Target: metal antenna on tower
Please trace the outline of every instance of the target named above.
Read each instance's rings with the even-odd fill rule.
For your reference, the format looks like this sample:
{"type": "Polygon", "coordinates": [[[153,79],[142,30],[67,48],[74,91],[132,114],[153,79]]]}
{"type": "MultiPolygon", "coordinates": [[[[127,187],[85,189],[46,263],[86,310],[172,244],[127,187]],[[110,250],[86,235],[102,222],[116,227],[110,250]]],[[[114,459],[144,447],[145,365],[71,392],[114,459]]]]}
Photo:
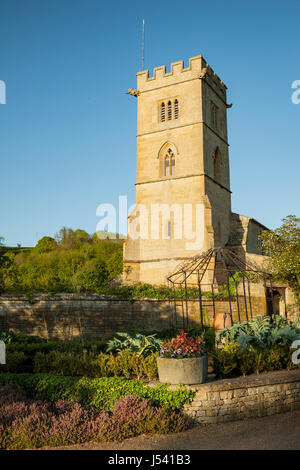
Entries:
{"type": "Polygon", "coordinates": [[[144,18],[143,20],[143,44],[142,59],[142,71],[144,71],[144,39],[145,25],[144,18]]]}

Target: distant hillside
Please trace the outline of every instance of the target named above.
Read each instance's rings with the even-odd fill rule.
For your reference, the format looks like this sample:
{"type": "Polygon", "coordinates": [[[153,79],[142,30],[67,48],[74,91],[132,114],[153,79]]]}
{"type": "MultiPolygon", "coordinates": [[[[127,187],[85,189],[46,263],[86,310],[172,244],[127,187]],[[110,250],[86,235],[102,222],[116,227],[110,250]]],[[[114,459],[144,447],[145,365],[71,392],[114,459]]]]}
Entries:
{"type": "Polygon", "coordinates": [[[33,247],[18,247],[12,246],[0,246],[0,253],[4,253],[10,251],[16,253],[16,254],[22,252],[31,250],[33,247]]]}

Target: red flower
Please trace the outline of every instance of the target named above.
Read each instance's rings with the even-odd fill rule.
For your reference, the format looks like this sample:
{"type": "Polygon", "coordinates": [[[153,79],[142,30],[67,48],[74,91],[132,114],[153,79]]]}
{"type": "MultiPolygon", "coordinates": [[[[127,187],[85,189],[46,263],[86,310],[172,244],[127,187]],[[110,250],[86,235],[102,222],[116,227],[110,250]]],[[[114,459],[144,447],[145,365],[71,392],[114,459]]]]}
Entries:
{"type": "Polygon", "coordinates": [[[180,330],[179,334],[176,338],[172,338],[171,341],[164,343],[161,350],[161,355],[164,357],[175,357],[179,358],[190,357],[195,357],[200,356],[204,348],[202,342],[203,344],[203,340],[200,336],[196,339],[187,336],[187,334],[184,330],[180,330]]]}

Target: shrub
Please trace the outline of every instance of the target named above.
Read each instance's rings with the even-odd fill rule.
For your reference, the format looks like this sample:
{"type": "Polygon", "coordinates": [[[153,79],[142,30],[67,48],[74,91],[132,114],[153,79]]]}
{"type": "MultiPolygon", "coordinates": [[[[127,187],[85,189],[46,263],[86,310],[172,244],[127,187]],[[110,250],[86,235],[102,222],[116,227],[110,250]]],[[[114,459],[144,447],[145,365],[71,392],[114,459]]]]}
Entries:
{"type": "Polygon", "coordinates": [[[252,373],[259,373],[264,371],[268,371],[297,368],[297,366],[292,363],[291,358],[293,350],[288,345],[282,344],[278,344],[262,349],[256,348],[251,345],[243,347],[238,343],[232,341],[227,343],[223,349],[216,349],[213,355],[213,365],[214,371],[218,377],[245,375],[252,373]]]}
{"type": "Polygon", "coordinates": [[[293,341],[300,338],[300,329],[290,320],[282,317],[279,315],[274,318],[272,324],[269,317],[258,317],[253,320],[240,323],[238,323],[229,328],[225,328],[219,331],[216,336],[216,342],[218,343],[234,341],[244,348],[250,345],[261,350],[267,347],[271,347],[277,344],[285,344],[289,346],[291,345],[293,341]]]}
{"type": "Polygon", "coordinates": [[[162,344],[161,340],[157,339],[155,334],[146,336],[139,333],[131,334],[124,332],[118,332],[115,337],[108,342],[107,352],[114,351],[119,352],[127,348],[131,352],[135,352],[139,356],[141,355],[146,356],[154,352],[159,352],[162,344]]]}
{"type": "Polygon", "coordinates": [[[187,421],[178,413],[161,408],[154,407],[149,400],[129,395],[118,400],[112,412],[84,409],[79,403],[61,400],[53,404],[46,402],[34,401],[24,397],[21,392],[10,386],[0,387],[0,449],[19,449],[38,448],[44,446],[54,446],[76,444],[89,441],[109,441],[131,437],[146,433],[163,433],[183,431],[187,426],[187,421]]]}
{"type": "Polygon", "coordinates": [[[11,341],[6,343],[7,361],[8,367],[2,366],[0,364],[0,372],[33,372],[34,368],[34,359],[37,353],[43,353],[44,355],[53,352],[58,352],[68,354],[66,355],[81,356],[87,354],[91,357],[97,357],[101,351],[105,351],[107,344],[107,340],[92,341],[90,340],[78,338],[69,341],[53,340],[46,341],[41,339],[23,335],[13,335],[11,341]],[[15,369],[13,366],[15,363],[15,369]]]}
{"type": "Polygon", "coordinates": [[[72,376],[107,377],[112,376],[122,376],[128,378],[134,377],[141,378],[146,378],[152,380],[158,377],[156,358],[158,354],[154,353],[146,357],[139,356],[135,353],[132,353],[128,350],[124,350],[117,356],[101,353],[96,357],[90,354],[84,353],[82,356],[78,355],[74,355],[53,351],[47,354],[41,353],[37,353],[34,358],[34,372],[39,373],[50,373],[59,375],[72,376]]]}
{"type": "MultiPolygon", "coordinates": [[[[215,346],[215,335],[214,328],[205,326],[203,330],[199,328],[186,328],[186,332],[188,336],[195,339],[200,336],[202,336],[205,350],[209,351],[214,350],[215,346]]],[[[180,328],[171,327],[169,328],[164,328],[158,331],[154,330],[146,332],[140,329],[133,329],[127,332],[134,336],[138,334],[149,335],[155,335],[155,337],[164,342],[169,341],[180,333],[180,328]]]]}
{"type": "Polygon", "coordinates": [[[22,372],[27,368],[25,367],[26,361],[26,357],[24,353],[16,351],[12,353],[8,352],[6,354],[6,364],[4,365],[0,365],[0,371],[7,372],[11,372],[13,373],[18,372],[22,372]]]}
{"type": "Polygon", "coordinates": [[[122,243],[115,243],[108,240],[99,240],[97,236],[92,237],[81,229],[74,230],[63,228],[59,233],[55,240],[50,237],[43,237],[34,248],[17,253],[6,252],[1,256],[0,275],[1,288],[7,292],[21,292],[26,293],[29,301],[33,292],[84,292],[88,291],[101,293],[107,291],[109,281],[119,276],[123,272],[122,243]]]}
{"type": "Polygon", "coordinates": [[[15,336],[13,333],[9,332],[0,332],[0,340],[4,341],[6,344],[10,344],[13,340],[15,336]]]}
{"type": "Polygon", "coordinates": [[[160,354],[161,357],[183,358],[194,357],[199,357],[203,354],[204,350],[203,344],[203,340],[200,336],[196,339],[187,336],[187,333],[181,330],[179,334],[176,338],[172,338],[171,341],[164,344],[162,346],[160,354]]]}
{"type": "Polygon", "coordinates": [[[84,407],[109,410],[113,409],[116,401],[120,398],[130,394],[140,398],[148,398],[154,406],[162,406],[168,409],[178,410],[182,409],[184,404],[189,402],[195,395],[195,391],[182,387],[178,390],[168,390],[168,384],[159,385],[155,387],[151,387],[140,381],[130,380],[121,377],[101,378],[97,379],[85,378],[78,379],[73,377],[65,377],[46,374],[0,374],[0,385],[12,384],[20,387],[30,398],[39,397],[47,401],[56,402],[61,399],[69,401],[74,399],[84,407]]]}

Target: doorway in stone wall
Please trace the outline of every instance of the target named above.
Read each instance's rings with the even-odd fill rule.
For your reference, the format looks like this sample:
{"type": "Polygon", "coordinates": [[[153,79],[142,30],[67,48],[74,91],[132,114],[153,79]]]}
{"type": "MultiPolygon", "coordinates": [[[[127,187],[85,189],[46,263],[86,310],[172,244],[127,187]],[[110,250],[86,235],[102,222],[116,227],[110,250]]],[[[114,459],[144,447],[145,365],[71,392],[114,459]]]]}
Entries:
{"type": "Polygon", "coordinates": [[[273,288],[267,288],[266,291],[266,297],[267,313],[269,316],[276,315],[280,315],[280,305],[281,293],[277,290],[273,288]]]}

